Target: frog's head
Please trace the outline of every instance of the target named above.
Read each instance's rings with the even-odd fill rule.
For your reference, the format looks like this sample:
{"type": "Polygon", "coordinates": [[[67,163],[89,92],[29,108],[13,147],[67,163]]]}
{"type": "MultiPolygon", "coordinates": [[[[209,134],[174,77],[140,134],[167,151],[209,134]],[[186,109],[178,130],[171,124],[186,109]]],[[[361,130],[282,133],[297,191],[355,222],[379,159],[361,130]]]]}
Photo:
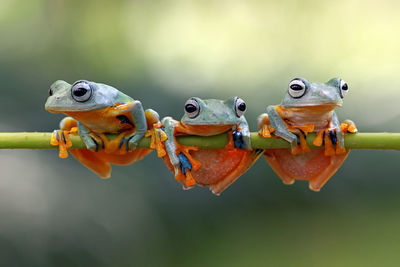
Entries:
{"type": "Polygon", "coordinates": [[[330,80],[326,83],[309,83],[306,79],[302,78],[295,78],[289,83],[288,90],[282,102],[282,106],[286,108],[291,108],[314,107],[312,106],[321,107],[331,107],[332,109],[338,106],[341,106],[343,102],[342,99],[347,94],[348,90],[348,86],[346,82],[339,78],[334,78],[330,80]]]}
{"type": "Polygon", "coordinates": [[[64,81],[58,80],[51,85],[49,92],[49,96],[46,102],[45,107],[46,110],[54,113],[63,112],[86,111],[104,108],[112,105],[125,96],[116,89],[110,86],[103,84],[80,80],[71,85],[64,81]]]}
{"type": "Polygon", "coordinates": [[[234,125],[238,123],[244,114],[246,110],[246,105],[244,101],[240,98],[234,97],[225,101],[214,99],[207,99],[203,100],[197,97],[191,97],[185,102],[184,109],[185,113],[181,120],[182,124],[195,125],[234,125]]]}

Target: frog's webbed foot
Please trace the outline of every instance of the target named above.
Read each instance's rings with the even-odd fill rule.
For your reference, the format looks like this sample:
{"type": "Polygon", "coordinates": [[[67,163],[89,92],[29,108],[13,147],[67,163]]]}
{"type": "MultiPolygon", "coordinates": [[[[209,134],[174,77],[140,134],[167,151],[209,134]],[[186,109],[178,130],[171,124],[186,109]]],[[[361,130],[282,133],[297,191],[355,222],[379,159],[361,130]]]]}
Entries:
{"type": "Polygon", "coordinates": [[[164,130],[166,130],[165,129],[161,123],[157,123],[153,124],[152,129],[151,129],[146,132],[145,137],[151,136],[150,148],[155,149],[156,149],[157,153],[157,156],[160,158],[164,157],[167,153],[165,147],[165,142],[168,138],[164,130]]]}
{"type": "Polygon", "coordinates": [[[184,189],[189,189],[195,185],[196,183],[191,173],[192,170],[197,170],[201,167],[201,163],[193,158],[191,154],[190,153],[191,149],[193,151],[197,151],[199,147],[189,146],[185,146],[178,144],[177,145],[177,153],[179,161],[179,166],[175,165],[175,177],[177,180],[184,181],[184,189]]]}
{"type": "Polygon", "coordinates": [[[264,113],[259,116],[257,121],[258,129],[259,129],[258,132],[259,135],[265,138],[270,138],[272,133],[275,131],[275,128],[271,126],[269,119],[269,117],[267,113],[264,113]]]}
{"type": "Polygon", "coordinates": [[[358,131],[354,122],[350,120],[346,120],[340,124],[340,128],[343,133],[348,133],[346,132],[353,133],[357,133],[358,131]]]}
{"type": "Polygon", "coordinates": [[[51,137],[50,142],[51,145],[55,146],[59,145],[59,157],[62,158],[67,158],[68,156],[68,148],[72,147],[72,143],[69,137],[69,134],[74,134],[78,133],[77,122],[77,121],[70,117],[65,117],[60,123],[60,130],[54,130],[51,137]]]}
{"type": "Polygon", "coordinates": [[[190,161],[186,156],[185,154],[181,152],[178,156],[180,163],[180,170],[179,175],[175,177],[180,180],[184,180],[183,185],[183,189],[186,190],[191,189],[196,183],[191,173],[193,167],[190,161]]]}
{"type": "Polygon", "coordinates": [[[344,147],[344,142],[343,133],[340,129],[332,128],[328,128],[318,132],[316,137],[312,143],[316,146],[320,146],[325,145],[325,154],[326,156],[330,156],[338,154],[342,154],[346,153],[346,149],[344,147]]]}
{"type": "Polygon", "coordinates": [[[296,139],[291,142],[291,149],[293,155],[302,154],[307,153],[311,151],[308,145],[306,140],[307,136],[308,133],[313,131],[314,129],[314,125],[310,124],[311,125],[299,125],[292,127],[294,128],[289,129],[289,133],[290,132],[296,136],[296,139]]]}

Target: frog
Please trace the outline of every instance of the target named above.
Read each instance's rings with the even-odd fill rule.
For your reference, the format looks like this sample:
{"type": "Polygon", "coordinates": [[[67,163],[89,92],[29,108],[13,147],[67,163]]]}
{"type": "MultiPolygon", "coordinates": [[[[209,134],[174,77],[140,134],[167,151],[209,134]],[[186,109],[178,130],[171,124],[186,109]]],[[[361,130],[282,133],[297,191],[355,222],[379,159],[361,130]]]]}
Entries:
{"type": "Polygon", "coordinates": [[[198,97],[191,97],[184,103],[184,114],[179,122],[171,117],[166,117],[162,121],[167,138],[164,143],[167,154],[163,159],[170,170],[174,173],[175,179],[179,181],[185,190],[193,188],[195,185],[204,186],[208,186],[210,190],[213,194],[218,195],[248,170],[251,166],[262,154],[260,150],[251,150],[250,132],[248,124],[244,115],[247,109],[245,101],[238,97],[233,97],[227,100],[211,99],[202,99],[198,97]],[[199,148],[195,146],[185,146],[178,143],[176,137],[188,135],[205,136],[210,136],[228,133],[228,141],[224,148],[213,149],[209,148],[199,148]]]}
{"type": "Polygon", "coordinates": [[[111,164],[126,165],[142,159],[155,149],[161,158],[166,152],[162,146],[162,141],[166,136],[161,129],[160,118],[157,112],[151,109],[144,110],[140,101],[134,99],[111,86],[86,80],[79,80],[72,84],[62,80],[57,80],[50,86],[49,95],[45,104],[45,109],[52,113],[62,113],[68,116],[60,122],[60,129],[53,132],[50,143],[59,146],[59,158],[68,158],[68,150],[72,145],[69,134],[78,134],[87,148],[81,149],[70,149],[69,152],[82,164],[103,178],[109,178],[111,174],[111,164]],[[151,148],[137,148],[138,142],[146,136],[151,136],[151,148]],[[114,139],[109,140],[106,134],[114,134],[118,136],[114,139]]]}
{"type": "Polygon", "coordinates": [[[348,83],[339,78],[334,78],[325,83],[311,82],[304,78],[295,78],[290,81],[288,88],[281,104],[268,106],[265,112],[258,117],[258,134],[265,138],[277,137],[282,138],[290,143],[290,149],[266,149],[264,153],[265,158],[272,168],[282,180],[284,184],[292,184],[297,180],[308,180],[310,190],[319,191],[328,180],[332,177],[342,164],[348,155],[350,150],[344,147],[344,133],[357,133],[358,129],[352,120],[346,120],[341,123],[334,109],[343,105],[343,99],[349,91],[348,83]],[[312,149],[307,145],[306,138],[310,132],[316,133],[312,149]]]}

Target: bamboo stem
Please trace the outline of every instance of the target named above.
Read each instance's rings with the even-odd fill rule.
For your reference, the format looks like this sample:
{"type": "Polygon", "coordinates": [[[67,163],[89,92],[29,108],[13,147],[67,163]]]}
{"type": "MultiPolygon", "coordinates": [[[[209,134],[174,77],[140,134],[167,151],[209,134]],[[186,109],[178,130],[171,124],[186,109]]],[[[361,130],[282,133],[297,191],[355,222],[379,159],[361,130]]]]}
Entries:
{"type": "MultiPolygon", "coordinates": [[[[400,133],[389,133],[384,132],[380,133],[367,133],[345,134],[345,147],[351,149],[389,149],[400,150],[400,133]]],[[[41,132],[18,132],[13,133],[0,133],[0,149],[55,149],[59,147],[50,145],[50,141],[51,133],[41,132]]],[[[178,142],[184,145],[193,146],[197,146],[200,148],[224,148],[228,140],[227,134],[222,134],[208,137],[196,136],[185,136],[177,137],[178,142]]],[[[251,133],[251,142],[254,149],[260,148],[264,149],[279,148],[290,148],[289,143],[282,139],[278,138],[263,138],[256,133],[251,133]]],[[[85,148],[84,143],[78,135],[69,135],[73,145],[72,148],[85,148]]],[[[149,148],[150,142],[150,138],[143,138],[138,145],[139,148],[149,148]]],[[[313,147],[312,143],[316,135],[312,133],[307,136],[307,143],[313,147]]],[[[107,136],[111,139],[116,137],[114,134],[107,136]]]]}

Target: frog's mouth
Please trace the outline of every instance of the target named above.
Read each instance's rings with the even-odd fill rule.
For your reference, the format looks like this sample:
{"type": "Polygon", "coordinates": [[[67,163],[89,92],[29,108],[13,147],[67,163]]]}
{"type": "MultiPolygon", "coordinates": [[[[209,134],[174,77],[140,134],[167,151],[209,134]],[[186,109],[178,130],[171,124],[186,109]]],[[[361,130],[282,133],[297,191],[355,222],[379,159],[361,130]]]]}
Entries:
{"type": "Polygon", "coordinates": [[[342,105],[342,103],[334,102],[327,102],[325,103],[317,103],[319,104],[312,103],[306,104],[286,105],[282,106],[282,107],[293,110],[294,111],[298,110],[312,112],[328,112],[333,110],[337,107],[341,107],[342,105]]]}

